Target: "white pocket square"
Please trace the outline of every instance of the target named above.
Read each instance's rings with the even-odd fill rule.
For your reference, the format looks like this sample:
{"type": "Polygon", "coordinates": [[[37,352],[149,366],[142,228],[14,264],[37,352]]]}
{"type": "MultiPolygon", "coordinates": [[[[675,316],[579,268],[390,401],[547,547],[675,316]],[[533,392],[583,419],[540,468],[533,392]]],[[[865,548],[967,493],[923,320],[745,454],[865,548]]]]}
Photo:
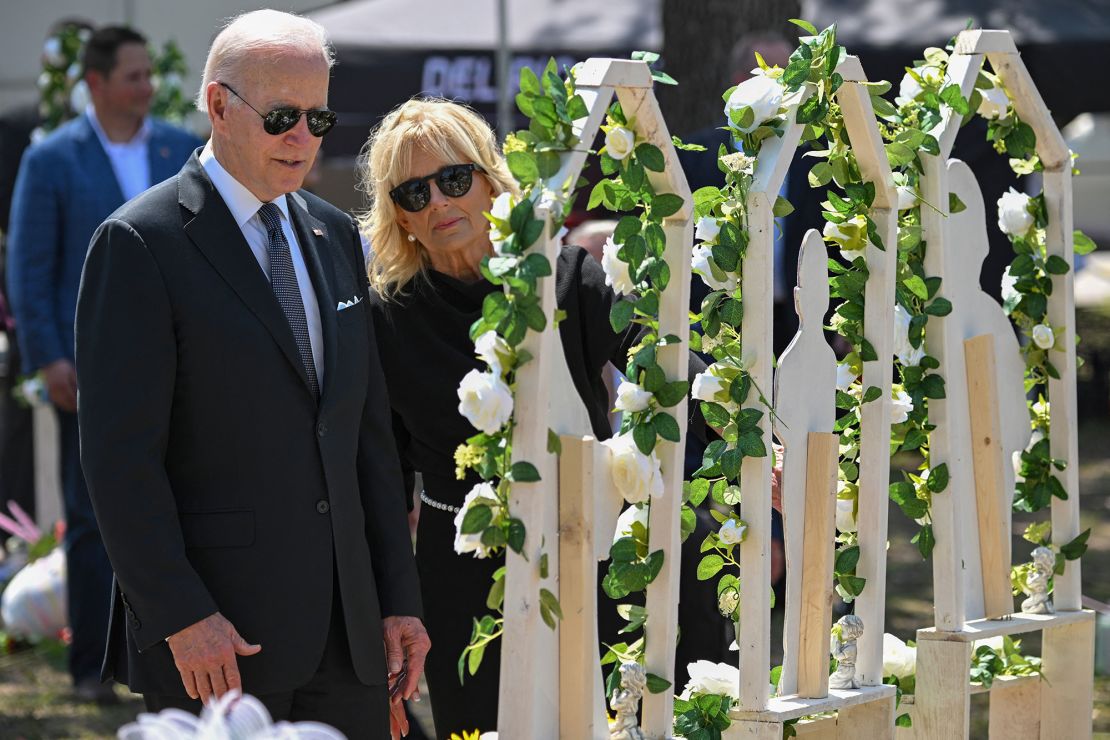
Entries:
{"type": "Polygon", "coordinates": [[[337,306],[337,312],[343,311],[352,307],[360,303],[362,299],[357,295],[352,298],[346,301],[340,301],[337,306]]]}

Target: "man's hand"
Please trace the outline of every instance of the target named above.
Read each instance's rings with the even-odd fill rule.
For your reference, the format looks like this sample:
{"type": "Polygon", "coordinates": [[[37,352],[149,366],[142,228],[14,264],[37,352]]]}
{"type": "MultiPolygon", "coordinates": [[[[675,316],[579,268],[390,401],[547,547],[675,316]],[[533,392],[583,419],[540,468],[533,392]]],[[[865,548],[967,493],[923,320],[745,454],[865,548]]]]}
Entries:
{"type": "Polygon", "coordinates": [[[406,674],[398,691],[391,691],[390,704],[400,704],[402,699],[408,700],[417,692],[419,679],[423,671],[426,656],[430,649],[431,643],[423,624],[418,618],[410,616],[395,616],[383,618],[383,637],[386,651],[387,669],[391,677],[397,676],[404,668],[406,674]]]}
{"type": "Polygon", "coordinates": [[[397,740],[406,736],[410,730],[406,709],[403,701],[399,699],[396,701],[390,700],[389,708],[390,714],[390,736],[391,740],[397,740]]]}
{"type": "Polygon", "coordinates": [[[52,403],[61,410],[72,413],[77,410],[77,378],[75,368],[72,362],[63,358],[54,361],[42,368],[49,397],[52,403]]]}
{"type": "Polygon", "coordinates": [[[191,699],[199,699],[206,705],[211,698],[219,698],[230,689],[243,689],[235,655],[247,656],[256,654],[262,649],[260,645],[248,643],[227,619],[218,612],[170,636],[167,640],[187,693],[191,699]]]}

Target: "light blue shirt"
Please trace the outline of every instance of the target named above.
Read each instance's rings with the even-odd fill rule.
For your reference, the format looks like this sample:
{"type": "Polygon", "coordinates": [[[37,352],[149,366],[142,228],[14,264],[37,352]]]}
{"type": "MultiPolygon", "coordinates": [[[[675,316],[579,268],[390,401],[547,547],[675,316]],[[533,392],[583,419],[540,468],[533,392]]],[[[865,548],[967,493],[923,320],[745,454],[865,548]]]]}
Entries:
{"type": "MultiPolygon", "coordinates": [[[[270,282],[269,238],[267,230],[258,212],[263,203],[222,167],[214,155],[209,140],[199,156],[199,162],[204,168],[215,188],[228,207],[266,278],[270,282]]],[[[282,229],[290,248],[291,257],[306,316],[314,364],[321,389],[324,383],[324,363],[320,309],[302,251],[290,218],[286,194],[271,201],[280,209],[282,229]]]]}

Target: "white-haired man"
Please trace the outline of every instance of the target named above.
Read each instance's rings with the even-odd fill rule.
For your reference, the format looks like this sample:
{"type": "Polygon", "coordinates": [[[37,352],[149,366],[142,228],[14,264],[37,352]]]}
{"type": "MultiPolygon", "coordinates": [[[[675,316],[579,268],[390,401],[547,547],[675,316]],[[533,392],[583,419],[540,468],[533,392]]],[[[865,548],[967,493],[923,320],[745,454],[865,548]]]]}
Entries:
{"type": "Polygon", "coordinates": [[[324,721],[355,737],[384,737],[394,714],[392,731],[406,730],[399,702],[413,694],[430,644],[420,620],[421,607],[389,411],[367,306],[367,286],[358,234],[349,216],[299,189],[335,116],[326,106],[332,56],[321,27],[301,17],[266,10],[235,18],[213,41],[197,103],[212,121],[212,139],[176,176],[122,207],[99,228],[91,245],[78,300],[76,338],[82,461],[116,580],[105,673],[143,694],[149,708],[179,707],[198,711],[202,703],[238,687],[262,699],[276,719],[324,721]]]}

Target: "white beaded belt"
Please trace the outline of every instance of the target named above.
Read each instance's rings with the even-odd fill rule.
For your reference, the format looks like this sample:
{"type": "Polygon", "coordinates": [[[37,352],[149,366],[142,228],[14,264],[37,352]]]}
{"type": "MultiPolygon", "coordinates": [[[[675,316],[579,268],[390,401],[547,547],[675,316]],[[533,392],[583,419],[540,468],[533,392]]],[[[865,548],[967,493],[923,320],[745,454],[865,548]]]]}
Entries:
{"type": "Polygon", "coordinates": [[[460,513],[461,507],[449,505],[438,501],[428,496],[423,489],[420,493],[420,500],[432,508],[453,513],[460,513]]]}

